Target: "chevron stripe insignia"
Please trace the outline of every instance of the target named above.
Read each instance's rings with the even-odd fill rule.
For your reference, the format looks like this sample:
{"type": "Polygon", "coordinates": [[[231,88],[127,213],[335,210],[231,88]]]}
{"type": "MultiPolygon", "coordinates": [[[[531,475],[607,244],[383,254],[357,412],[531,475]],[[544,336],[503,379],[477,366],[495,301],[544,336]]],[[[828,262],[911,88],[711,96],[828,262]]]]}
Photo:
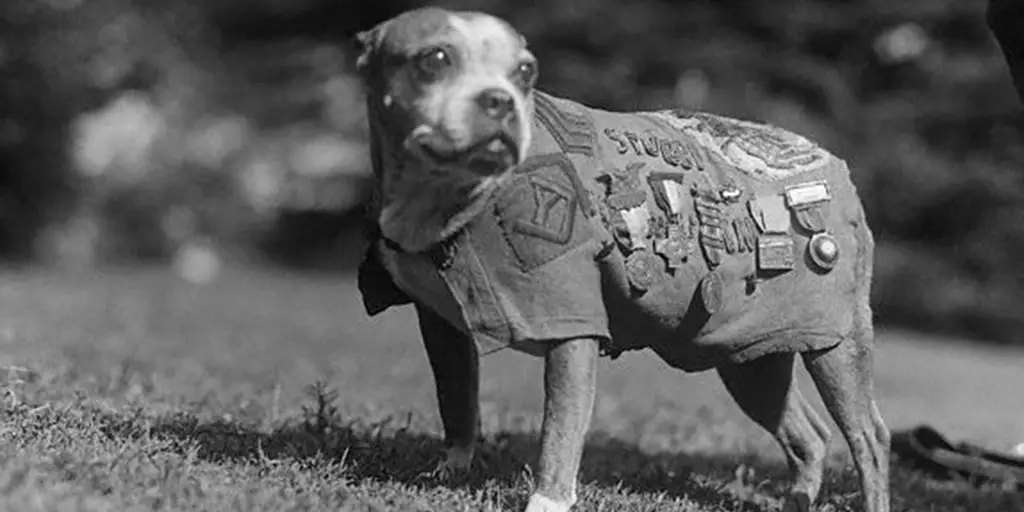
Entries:
{"type": "Polygon", "coordinates": [[[592,121],[587,115],[574,113],[558,107],[552,98],[542,93],[536,93],[535,98],[536,115],[538,119],[552,135],[563,152],[593,156],[597,139],[596,129],[592,121]]]}

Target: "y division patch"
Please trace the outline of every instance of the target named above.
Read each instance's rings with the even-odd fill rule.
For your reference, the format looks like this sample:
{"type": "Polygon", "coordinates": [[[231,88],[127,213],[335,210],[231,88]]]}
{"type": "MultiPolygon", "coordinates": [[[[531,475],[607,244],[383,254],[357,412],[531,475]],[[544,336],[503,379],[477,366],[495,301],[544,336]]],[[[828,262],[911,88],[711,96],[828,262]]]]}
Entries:
{"type": "Polygon", "coordinates": [[[587,198],[571,161],[562,152],[531,157],[515,170],[515,175],[498,197],[495,207],[502,234],[509,244],[520,266],[527,271],[538,267],[557,258],[586,241],[590,234],[583,211],[590,211],[587,198]]]}

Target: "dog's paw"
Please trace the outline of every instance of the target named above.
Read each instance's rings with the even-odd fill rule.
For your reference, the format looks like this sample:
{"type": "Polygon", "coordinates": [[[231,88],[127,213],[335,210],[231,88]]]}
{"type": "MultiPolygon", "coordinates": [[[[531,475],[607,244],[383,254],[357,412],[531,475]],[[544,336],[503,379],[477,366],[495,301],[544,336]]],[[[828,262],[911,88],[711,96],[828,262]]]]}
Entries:
{"type": "Polygon", "coordinates": [[[418,478],[443,481],[450,480],[467,474],[472,467],[473,457],[473,451],[462,448],[453,448],[447,450],[445,458],[442,460],[432,469],[420,474],[418,478]]]}
{"type": "Polygon", "coordinates": [[[446,467],[446,471],[460,473],[468,472],[471,468],[473,464],[474,452],[473,448],[451,447],[446,452],[446,457],[442,464],[446,467]]]}
{"type": "Polygon", "coordinates": [[[811,500],[805,493],[795,493],[788,497],[783,507],[783,512],[812,512],[812,507],[811,500]]]}
{"type": "Polygon", "coordinates": [[[447,460],[441,460],[434,467],[417,475],[416,480],[445,481],[453,479],[458,473],[456,470],[451,467],[447,460]]]}
{"type": "Polygon", "coordinates": [[[571,509],[571,504],[562,504],[534,492],[530,497],[524,512],[567,512],[571,509]]]}

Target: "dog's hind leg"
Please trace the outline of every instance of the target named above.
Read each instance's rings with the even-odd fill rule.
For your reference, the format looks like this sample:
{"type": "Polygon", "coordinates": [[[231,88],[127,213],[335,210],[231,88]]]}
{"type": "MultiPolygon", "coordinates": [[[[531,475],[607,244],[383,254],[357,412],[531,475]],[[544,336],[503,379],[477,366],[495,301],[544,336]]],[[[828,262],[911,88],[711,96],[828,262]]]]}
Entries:
{"type": "Polygon", "coordinates": [[[828,449],[830,434],[828,426],[802,395],[797,387],[793,374],[795,354],[775,354],[762,357],[744,364],[719,366],[717,370],[726,388],[744,412],[753,420],[773,435],[781,447],[789,464],[794,480],[792,491],[786,502],[785,511],[809,511],[821,487],[828,449]]]}
{"type": "Polygon", "coordinates": [[[886,512],[890,509],[889,494],[889,465],[890,433],[882,418],[875,402],[873,385],[872,334],[870,325],[862,323],[858,333],[832,349],[804,354],[804,361],[828,409],[848,443],[852,457],[859,474],[862,492],[863,508],[866,512],[886,512]]]}
{"type": "Polygon", "coordinates": [[[435,380],[437,399],[445,433],[446,459],[438,469],[443,473],[468,470],[472,462],[474,449],[480,430],[479,397],[479,356],[473,340],[458,330],[445,320],[427,308],[417,304],[416,308],[422,337],[435,380]]]}

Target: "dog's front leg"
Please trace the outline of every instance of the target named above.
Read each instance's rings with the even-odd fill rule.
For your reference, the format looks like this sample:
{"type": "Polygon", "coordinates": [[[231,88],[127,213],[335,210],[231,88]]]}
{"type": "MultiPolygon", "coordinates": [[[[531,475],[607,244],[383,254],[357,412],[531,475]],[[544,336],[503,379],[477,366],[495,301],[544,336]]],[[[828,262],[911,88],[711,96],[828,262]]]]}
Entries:
{"type": "Polygon", "coordinates": [[[536,488],[529,501],[525,512],[567,512],[577,500],[576,486],[581,458],[587,432],[590,426],[595,396],[598,343],[595,339],[581,338],[552,344],[546,352],[544,378],[545,400],[536,488]]]}
{"type": "Polygon", "coordinates": [[[468,470],[472,462],[475,444],[480,430],[479,399],[479,356],[475,345],[471,339],[427,308],[417,304],[416,308],[421,332],[435,380],[438,403],[445,434],[446,458],[436,470],[441,476],[448,476],[454,473],[468,470]]]}

